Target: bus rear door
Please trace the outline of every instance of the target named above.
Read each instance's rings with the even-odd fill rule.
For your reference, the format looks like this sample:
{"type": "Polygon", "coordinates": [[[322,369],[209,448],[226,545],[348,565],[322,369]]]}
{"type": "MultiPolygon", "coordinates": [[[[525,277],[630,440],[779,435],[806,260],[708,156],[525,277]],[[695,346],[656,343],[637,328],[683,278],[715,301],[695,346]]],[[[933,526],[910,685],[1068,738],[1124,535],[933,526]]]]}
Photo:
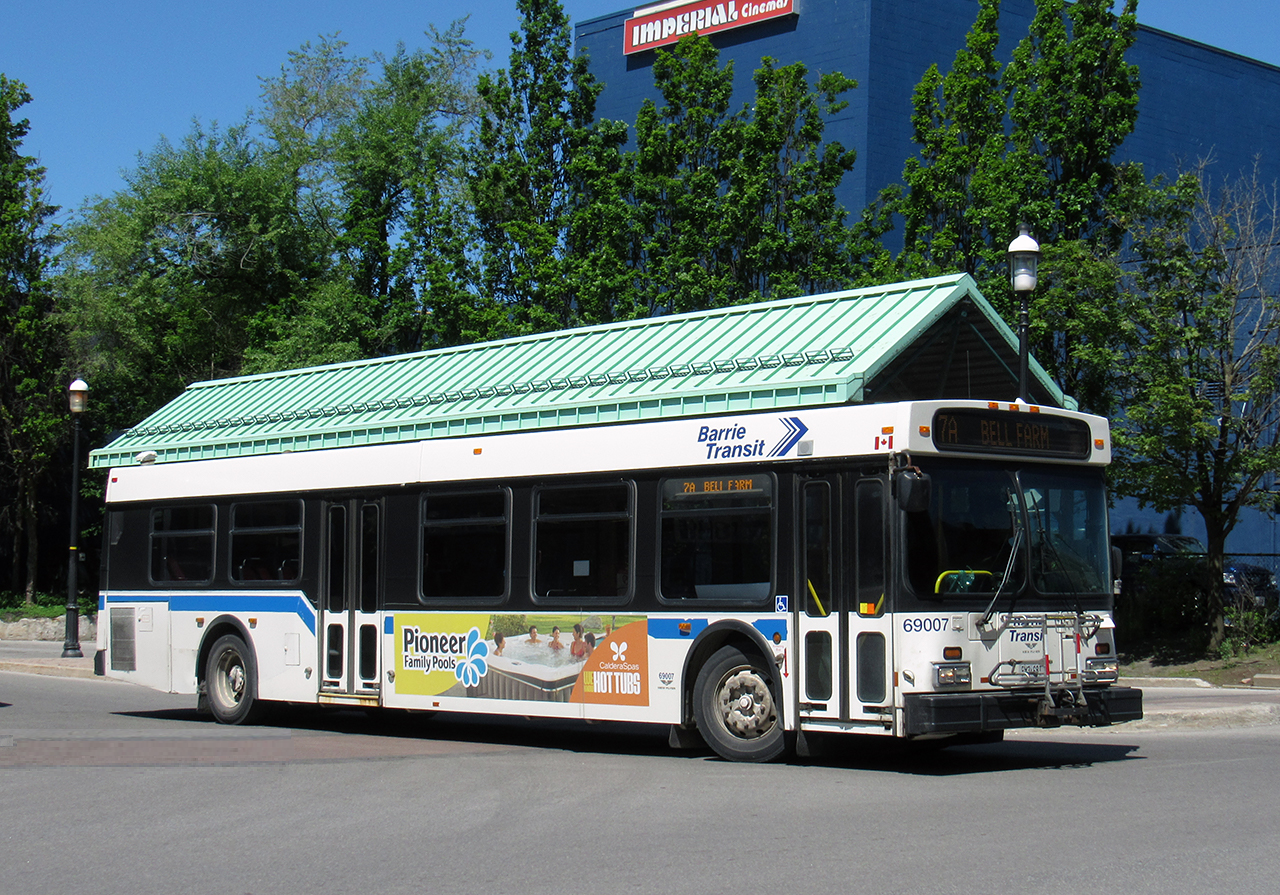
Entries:
{"type": "Polygon", "coordinates": [[[378,606],[382,575],[382,507],[379,501],[356,499],[325,504],[325,525],[324,592],[322,596],[321,679],[321,700],[377,705],[379,696],[380,646],[378,606]]]}

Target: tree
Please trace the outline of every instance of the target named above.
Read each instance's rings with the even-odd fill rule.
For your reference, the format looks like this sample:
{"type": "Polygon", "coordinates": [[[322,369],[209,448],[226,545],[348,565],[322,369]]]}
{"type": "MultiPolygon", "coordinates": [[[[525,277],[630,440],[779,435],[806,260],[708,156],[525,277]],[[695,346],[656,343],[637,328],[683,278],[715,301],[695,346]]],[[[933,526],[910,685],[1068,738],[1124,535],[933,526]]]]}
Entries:
{"type": "Polygon", "coordinates": [[[865,221],[852,228],[834,194],[856,156],[837,142],[822,144],[824,121],[848,105],[841,97],[857,84],[839,73],[824,73],[811,87],[807,68],[801,62],[780,68],[767,56],[754,74],[755,102],[735,112],[730,109],[733,67],[719,67],[717,51],[705,37],[692,36],[682,39],[671,52],[659,50],[654,63],[655,82],[663,101],[661,106],[648,100],[638,113],[629,200],[633,208],[635,291],[629,316],[685,311],[835,289],[853,284],[863,272],[867,259],[878,253],[878,232],[865,221]]]}
{"type": "Polygon", "coordinates": [[[168,400],[192,381],[236,375],[244,371],[244,355],[256,338],[263,317],[304,290],[326,270],[329,241],[297,213],[295,172],[288,163],[253,140],[246,125],[206,130],[198,125],[177,147],[164,140],[126,177],[128,188],[89,207],[68,229],[60,284],[77,355],[122,409],[131,422],[168,400]]]}
{"type": "Polygon", "coordinates": [[[903,276],[929,275],[958,268],[972,274],[993,304],[1011,321],[1015,314],[1007,281],[1005,250],[1020,223],[1027,223],[1047,250],[1041,285],[1033,296],[1031,350],[1067,392],[1078,395],[1083,406],[1106,412],[1109,397],[1104,375],[1092,360],[1107,351],[1111,330],[1107,322],[1118,299],[1095,268],[1081,269],[1081,261],[1116,250],[1124,236],[1109,215],[1108,205],[1122,175],[1112,158],[1137,121],[1138,71],[1124,59],[1136,36],[1136,0],[1126,0],[1119,14],[1112,13],[1112,0],[1038,0],[1032,25],[1003,70],[997,57],[1000,0],[980,0],[978,16],[965,44],[945,77],[932,67],[915,90],[913,123],[921,154],[904,165],[905,192],[893,205],[905,220],[904,250],[898,259],[903,276]]]}
{"type": "Polygon", "coordinates": [[[58,235],[50,220],[58,209],[44,201],[44,170],[33,157],[22,155],[22,143],[29,130],[28,119],[14,119],[14,114],[32,99],[24,84],[0,74],[0,471],[0,514],[12,539],[12,583],[15,590],[21,586],[27,603],[34,601],[39,563],[40,491],[65,430],[66,414],[61,408],[62,392],[59,380],[65,372],[63,342],[54,321],[53,301],[47,274],[58,235]]]}
{"type": "Polygon", "coordinates": [[[272,129],[279,150],[312,173],[300,179],[299,211],[331,234],[332,257],[324,276],[266,312],[257,342],[247,350],[246,366],[255,371],[412,351],[438,341],[436,307],[445,310],[466,301],[471,284],[471,220],[465,192],[464,132],[479,115],[473,67],[484,55],[463,36],[464,21],[456,21],[444,33],[430,27],[428,48],[409,50],[401,44],[392,57],[375,56],[382,68],[376,80],[367,78],[367,60],[347,60],[339,44],[327,41],[314,51],[305,45],[278,81],[268,82],[264,97],[270,101],[272,129]]]}
{"type": "Polygon", "coordinates": [[[568,19],[559,0],[518,0],[522,30],[513,33],[509,67],[480,80],[479,93],[485,104],[473,157],[472,187],[482,249],[482,291],[504,306],[509,325],[495,318],[496,335],[561,328],[582,322],[569,269],[574,252],[591,253],[591,247],[573,239],[576,216],[592,214],[587,199],[593,189],[576,178],[602,164],[606,170],[625,139],[625,129],[617,125],[594,126],[594,108],[601,86],[589,75],[586,55],[573,56],[568,19]]]}
{"type": "Polygon", "coordinates": [[[991,247],[1004,236],[1008,208],[1016,203],[1004,163],[1009,144],[1006,133],[1007,97],[1000,81],[1001,66],[995,56],[999,40],[999,0],[980,0],[978,17],[945,77],[934,64],[929,67],[913,94],[912,128],[919,155],[906,160],[903,177],[907,191],[892,206],[904,218],[904,248],[899,262],[905,275],[922,277],[960,270],[975,276],[985,275],[991,247]]]}
{"type": "Polygon", "coordinates": [[[1132,238],[1132,267],[1125,266],[1125,287],[1135,296],[1124,316],[1112,322],[1122,332],[1123,346],[1114,361],[1124,414],[1116,420],[1113,438],[1117,461],[1113,470],[1115,489],[1163,512],[1189,506],[1203,518],[1211,567],[1211,597],[1207,612],[1212,650],[1225,638],[1222,575],[1225,542],[1246,506],[1274,510],[1276,498],[1264,486],[1280,469],[1280,219],[1275,186],[1265,187],[1254,173],[1214,185],[1205,164],[1172,184],[1134,185],[1126,203],[1131,210],[1121,221],[1132,238]]]}

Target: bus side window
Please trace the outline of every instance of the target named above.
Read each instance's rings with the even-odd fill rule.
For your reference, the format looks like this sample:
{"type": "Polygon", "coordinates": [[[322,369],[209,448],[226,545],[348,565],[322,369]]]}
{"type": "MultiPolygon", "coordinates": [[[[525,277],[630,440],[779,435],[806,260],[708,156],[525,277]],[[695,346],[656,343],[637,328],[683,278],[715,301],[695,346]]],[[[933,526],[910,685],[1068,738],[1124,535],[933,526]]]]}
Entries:
{"type": "Polygon", "coordinates": [[[195,584],[208,583],[213,579],[216,509],[211,505],[156,508],[151,514],[151,553],[150,576],[152,582],[195,584]]]}
{"type": "Polygon", "coordinates": [[[805,614],[811,617],[827,617],[835,607],[831,588],[832,580],[832,565],[831,488],[827,481],[806,483],[803,490],[804,512],[804,579],[802,583],[805,614]]]}
{"type": "Polygon", "coordinates": [[[302,519],[302,503],[299,499],[234,504],[231,511],[230,552],[229,578],[234,582],[268,581],[277,583],[296,582],[300,574],[302,519]]]}
{"type": "Polygon", "coordinates": [[[510,532],[509,489],[491,491],[424,495],[421,513],[422,574],[420,595],[423,600],[462,598],[503,598],[507,592],[510,532]]]}
{"type": "Polygon", "coordinates": [[[661,482],[660,576],[661,598],[713,600],[749,605],[763,603],[771,597],[774,581],[775,539],[773,496],[776,485],[772,476],[760,472],[711,476],[703,475],[666,479],[661,482]]]}
{"type": "Polygon", "coordinates": [[[630,593],[633,504],[631,483],[541,489],[535,497],[534,595],[542,598],[601,599],[625,597],[630,593]]]}
{"type": "Polygon", "coordinates": [[[885,595],[884,523],[883,485],[879,480],[870,479],[857,482],[855,494],[857,525],[857,577],[858,603],[878,605],[885,595]]]}

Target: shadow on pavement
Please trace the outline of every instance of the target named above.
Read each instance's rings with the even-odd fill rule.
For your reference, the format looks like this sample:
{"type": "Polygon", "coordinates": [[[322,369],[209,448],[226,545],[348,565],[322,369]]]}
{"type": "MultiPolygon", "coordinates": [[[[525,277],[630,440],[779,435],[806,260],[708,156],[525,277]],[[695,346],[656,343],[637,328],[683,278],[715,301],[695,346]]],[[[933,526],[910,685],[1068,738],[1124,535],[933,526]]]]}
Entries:
{"type": "MultiPolygon", "coordinates": [[[[708,749],[677,751],[668,746],[666,725],[614,722],[591,723],[569,720],[377,709],[368,711],[311,706],[283,705],[272,708],[261,725],[237,728],[251,738],[255,729],[277,735],[286,729],[302,733],[413,739],[461,744],[468,743],[603,754],[666,756],[691,760],[722,761],[708,749]]],[[[791,757],[786,763],[795,766],[820,766],[930,776],[951,776],[1035,769],[1086,769],[1101,764],[1140,759],[1137,745],[1071,741],[1069,731],[1058,741],[1012,739],[998,744],[945,746],[939,743],[912,743],[867,735],[830,736],[809,739],[815,755],[808,758],[791,757]]],[[[231,731],[193,708],[117,713],[131,717],[204,724],[224,735],[231,731]]]]}

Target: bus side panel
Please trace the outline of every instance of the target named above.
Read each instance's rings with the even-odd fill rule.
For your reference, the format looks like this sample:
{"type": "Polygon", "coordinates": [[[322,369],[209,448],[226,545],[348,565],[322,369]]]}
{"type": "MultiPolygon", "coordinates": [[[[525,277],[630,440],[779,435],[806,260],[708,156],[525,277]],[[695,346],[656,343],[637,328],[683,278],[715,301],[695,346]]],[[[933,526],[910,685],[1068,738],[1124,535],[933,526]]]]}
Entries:
{"type": "Polygon", "coordinates": [[[316,703],[319,675],[315,673],[318,650],[317,638],[298,612],[239,612],[218,614],[212,611],[183,610],[172,612],[173,648],[173,692],[194,693],[203,671],[197,667],[200,653],[215,615],[234,617],[248,636],[258,673],[258,697],[267,700],[316,703]]]}
{"type": "Polygon", "coordinates": [[[297,613],[273,613],[255,616],[256,626],[248,626],[258,670],[258,695],[260,699],[315,703],[317,699],[320,676],[315,670],[318,654],[318,638],[297,613]]]}
{"type": "Polygon", "coordinates": [[[165,692],[195,693],[194,680],[187,689],[175,688],[172,678],[172,658],[169,604],[162,598],[138,599],[138,595],[116,595],[109,592],[103,595],[104,610],[99,620],[107,627],[104,666],[105,676],[138,684],[165,692]]]}

